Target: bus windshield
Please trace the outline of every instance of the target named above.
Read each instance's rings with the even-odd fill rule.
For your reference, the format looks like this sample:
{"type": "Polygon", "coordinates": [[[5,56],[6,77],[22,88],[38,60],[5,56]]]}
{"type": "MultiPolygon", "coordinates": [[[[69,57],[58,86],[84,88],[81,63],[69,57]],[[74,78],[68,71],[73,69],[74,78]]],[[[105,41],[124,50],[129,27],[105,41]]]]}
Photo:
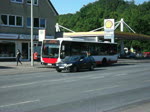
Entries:
{"type": "Polygon", "coordinates": [[[57,44],[52,44],[46,43],[43,45],[43,49],[42,56],[44,58],[58,58],[59,50],[59,45],[57,44]]]}

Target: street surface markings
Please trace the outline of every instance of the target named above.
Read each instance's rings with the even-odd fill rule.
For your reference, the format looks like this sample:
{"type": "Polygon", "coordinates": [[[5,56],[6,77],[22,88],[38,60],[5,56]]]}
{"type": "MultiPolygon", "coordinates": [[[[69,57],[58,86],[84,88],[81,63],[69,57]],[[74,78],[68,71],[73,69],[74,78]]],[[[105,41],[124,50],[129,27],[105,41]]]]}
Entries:
{"type": "Polygon", "coordinates": [[[65,78],[50,80],[45,80],[32,82],[19,84],[9,85],[0,86],[1,89],[10,88],[23,86],[27,86],[37,84],[44,83],[57,82],[61,83],[66,82],[70,81],[68,80],[77,81],[81,79],[84,79],[93,77],[93,75],[88,75],[90,76],[75,77],[65,78]],[[59,81],[64,81],[62,82],[59,81]]]}
{"type": "Polygon", "coordinates": [[[0,105],[0,108],[3,108],[13,106],[26,104],[31,103],[41,102],[40,101],[38,98],[37,100],[33,100],[29,101],[20,102],[12,104],[4,105],[0,105]]]}
{"type": "Polygon", "coordinates": [[[109,89],[115,88],[120,86],[119,85],[115,85],[113,86],[107,87],[94,89],[85,91],[82,93],[87,93],[92,92],[104,90],[109,89]]]}
{"type": "Polygon", "coordinates": [[[99,76],[95,77],[91,77],[90,79],[94,79],[105,78],[105,76],[99,76]]]}
{"type": "Polygon", "coordinates": [[[126,73],[122,73],[114,75],[115,76],[124,76],[129,74],[126,73]]]}
{"type": "Polygon", "coordinates": [[[75,80],[77,79],[73,79],[69,80],[65,80],[64,82],[74,82],[79,80],[80,79],[75,80]]]}
{"type": "Polygon", "coordinates": [[[149,84],[150,80],[144,80],[144,82],[148,82],[149,84]]]}

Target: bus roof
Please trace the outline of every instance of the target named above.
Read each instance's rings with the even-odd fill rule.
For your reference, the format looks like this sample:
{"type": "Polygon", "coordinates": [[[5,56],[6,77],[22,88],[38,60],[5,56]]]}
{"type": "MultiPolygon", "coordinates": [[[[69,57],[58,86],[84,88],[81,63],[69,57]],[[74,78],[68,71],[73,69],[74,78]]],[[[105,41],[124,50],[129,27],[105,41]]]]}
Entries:
{"type": "Polygon", "coordinates": [[[108,41],[103,41],[105,42],[97,41],[99,42],[95,41],[89,41],[84,39],[78,38],[59,38],[55,39],[44,39],[47,40],[55,40],[64,41],[77,42],[83,42],[96,43],[100,43],[113,44],[118,44],[116,43],[112,43],[108,41]]]}

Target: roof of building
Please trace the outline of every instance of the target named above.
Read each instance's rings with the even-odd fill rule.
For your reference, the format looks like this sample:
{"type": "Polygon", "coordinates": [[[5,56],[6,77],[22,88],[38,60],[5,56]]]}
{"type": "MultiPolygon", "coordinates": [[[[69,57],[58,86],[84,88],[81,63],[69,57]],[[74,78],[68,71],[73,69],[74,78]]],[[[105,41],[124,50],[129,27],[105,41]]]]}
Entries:
{"type": "Polygon", "coordinates": [[[119,39],[123,39],[132,40],[150,40],[150,36],[149,35],[139,34],[135,33],[121,32],[115,32],[115,37],[119,39]]]}
{"type": "Polygon", "coordinates": [[[59,15],[55,8],[51,2],[50,0],[48,0],[48,1],[50,5],[51,6],[52,6],[53,11],[57,14],[55,15],[59,15]]]}

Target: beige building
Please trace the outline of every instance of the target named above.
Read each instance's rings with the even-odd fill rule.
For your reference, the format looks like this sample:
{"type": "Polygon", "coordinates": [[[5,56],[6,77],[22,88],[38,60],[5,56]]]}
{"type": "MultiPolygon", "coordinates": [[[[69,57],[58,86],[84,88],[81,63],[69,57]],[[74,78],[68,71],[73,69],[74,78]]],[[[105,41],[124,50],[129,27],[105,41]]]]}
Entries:
{"type": "MultiPolygon", "coordinates": [[[[22,52],[23,58],[23,59],[30,60],[30,43],[31,39],[30,35],[31,29],[31,0],[1,0],[0,7],[0,60],[9,59],[14,59],[16,54],[16,50],[18,49],[22,52]]],[[[39,29],[45,29],[46,31],[46,38],[54,38],[55,36],[55,30],[56,18],[58,14],[57,12],[50,1],[51,0],[33,0],[33,14],[34,20],[33,18],[34,24],[34,45],[37,45],[38,43],[38,33],[39,29]]]]}

